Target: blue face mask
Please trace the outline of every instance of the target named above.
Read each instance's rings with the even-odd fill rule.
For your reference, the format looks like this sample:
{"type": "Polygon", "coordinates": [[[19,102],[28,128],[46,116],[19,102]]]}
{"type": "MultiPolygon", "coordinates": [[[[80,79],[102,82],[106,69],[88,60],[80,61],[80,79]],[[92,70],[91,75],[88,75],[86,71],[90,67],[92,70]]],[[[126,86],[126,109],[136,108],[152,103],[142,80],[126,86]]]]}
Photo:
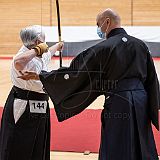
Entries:
{"type": "MultiPolygon", "coordinates": [[[[105,39],[106,39],[106,32],[102,32],[101,28],[105,23],[108,18],[109,17],[107,17],[101,26],[97,28],[97,33],[100,38],[105,39]]],[[[108,30],[108,26],[107,29],[105,30],[108,30]]]]}
{"type": "Polygon", "coordinates": [[[98,35],[101,39],[105,39],[106,37],[106,33],[105,33],[101,31],[101,27],[97,27],[97,33],[98,35]]]}

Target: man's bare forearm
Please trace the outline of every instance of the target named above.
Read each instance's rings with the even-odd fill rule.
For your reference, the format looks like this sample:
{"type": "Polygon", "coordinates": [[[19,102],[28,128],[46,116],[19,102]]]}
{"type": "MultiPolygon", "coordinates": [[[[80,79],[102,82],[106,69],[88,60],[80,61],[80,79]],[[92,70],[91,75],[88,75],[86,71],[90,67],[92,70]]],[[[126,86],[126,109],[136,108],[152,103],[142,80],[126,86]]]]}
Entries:
{"type": "Polygon", "coordinates": [[[59,44],[57,42],[56,44],[50,47],[49,50],[50,51],[52,56],[55,54],[59,46],[59,44]]]}
{"type": "Polygon", "coordinates": [[[35,72],[25,71],[27,72],[25,72],[20,76],[16,77],[19,78],[20,78],[24,80],[39,80],[40,78],[39,79],[39,74],[38,74],[35,72]]]}

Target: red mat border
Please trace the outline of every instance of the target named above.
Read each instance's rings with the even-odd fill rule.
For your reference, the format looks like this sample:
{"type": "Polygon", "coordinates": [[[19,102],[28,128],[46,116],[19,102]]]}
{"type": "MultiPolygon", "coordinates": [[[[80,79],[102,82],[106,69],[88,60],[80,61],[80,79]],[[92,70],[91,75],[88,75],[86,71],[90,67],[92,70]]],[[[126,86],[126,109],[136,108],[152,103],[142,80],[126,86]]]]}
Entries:
{"type": "MultiPolygon", "coordinates": [[[[13,56],[0,56],[0,60],[12,60],[13,58],[13,56]]],[[[63,57],[64,60],[71,60],[75,57],[63,57]]],[[[160,61],[160,57],[154,57],[152,58],[156,61],[160,61]]],[[[58,57],[54,57],[51,59],[55,59],[58,60],[60,58],[58,57]]]]}

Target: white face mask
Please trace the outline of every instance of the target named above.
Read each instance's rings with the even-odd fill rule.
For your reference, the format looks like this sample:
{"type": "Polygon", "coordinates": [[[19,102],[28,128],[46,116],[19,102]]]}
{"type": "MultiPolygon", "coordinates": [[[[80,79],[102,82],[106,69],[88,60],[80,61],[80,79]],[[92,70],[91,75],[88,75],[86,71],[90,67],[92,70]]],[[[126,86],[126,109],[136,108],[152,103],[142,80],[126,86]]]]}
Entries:
{"type": "MultiPolygon", "coordinates": [[[[106,37],[106,32],[102,32],[102,30],[101,29],[105,22],[106,22],[107,18],[106,18],[102,25],[99,27],[97,27],[97,33],[100,38],[105,39],[106,37]]],[[[108,31],[108,26],[107,29],[108,31]]]]}

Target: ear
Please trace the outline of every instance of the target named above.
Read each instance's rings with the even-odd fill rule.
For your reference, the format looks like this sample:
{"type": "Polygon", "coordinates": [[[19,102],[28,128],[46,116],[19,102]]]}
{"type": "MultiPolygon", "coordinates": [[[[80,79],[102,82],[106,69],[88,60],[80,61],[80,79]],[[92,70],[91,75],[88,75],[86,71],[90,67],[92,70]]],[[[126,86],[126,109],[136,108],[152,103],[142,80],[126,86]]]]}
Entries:
{"type": "Polygon", "coordinates": [[[106,22],[107,24],[111,23],[111,22],[110,18],[107,18],[106,22]]]}

